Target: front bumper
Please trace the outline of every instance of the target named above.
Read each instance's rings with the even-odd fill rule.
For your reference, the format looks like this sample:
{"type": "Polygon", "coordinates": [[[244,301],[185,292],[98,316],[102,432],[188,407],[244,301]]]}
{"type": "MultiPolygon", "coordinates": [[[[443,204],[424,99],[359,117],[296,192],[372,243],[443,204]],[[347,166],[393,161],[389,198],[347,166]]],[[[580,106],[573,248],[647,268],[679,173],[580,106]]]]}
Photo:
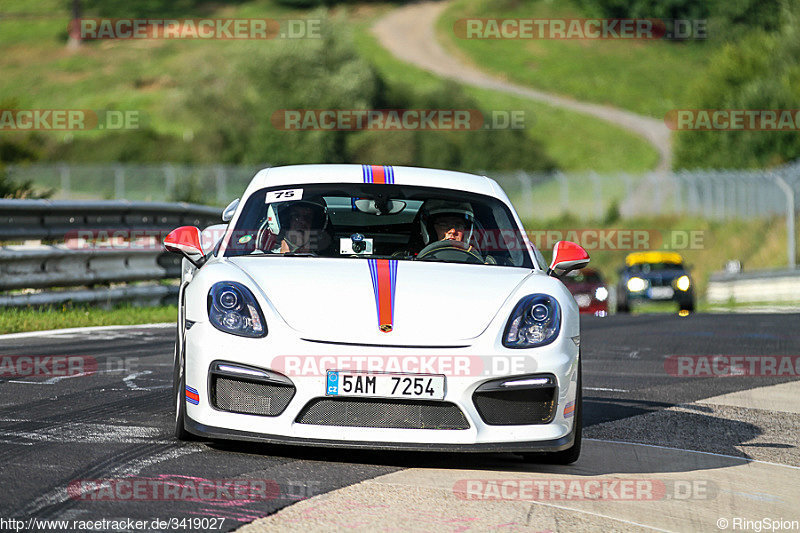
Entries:
{"type": "Polygon", "coordinates": [[[652,298],[648,293],[648,291],[631,292],[627,290],[619,293],[624,296],[623,300],[630,303],[645,302],[688,303],[692,302],[694,299],[693,290],[683,291],[674,289],[673,295],[669,298],[652,298]]]}
{"type": "Polygon", "coordinates": [[[570,448],[574,442],[574,429],[567,435],[560,438],[546,441],[462,444],[383,442],[371,442],[291,437],[227,429],[203,425],[187,417],[185,423],[185,429],[195,435],[203,438],[265,443],[265,444],[303,446],[348,449],[359,449],[405,451],[495,453],[503,452],[520,453],[558,452],[570,448]]]}
{"type": "Polygon", "coordinates": [[[511,452],[558,451],[572,446],[574,421],[573,410],[564,410],[575,403],[577,388],[578,346],[564,331],[548,346],[527,350],[510,350],[503,347],[498,336],[488,339],[478,337],[471,345],[455,348],[412,348],[381,346],[345,345],[305,340],[276,323],[266,338],[257,339],[237,337],[218,331],[206,322],[197,322],[186,334],[185,368],[186,386],[198,391],[199,401],[186,403],[186,430],[201,437],[285,444],[351,448],[440,451],[511,452]],[[470,358],[491,366],[496,363],[510,367],[488,369],[474,375],[447,375],[445,401],[457,405],[469,423],[468,429],[419,429],[315,425],[296,422],[298,415],[310,401],[325,397],[326,376],[323,369],[305,375],[294,375],[274,366],[289,357],[337,358],[375,355],[405,359],[418,357],[451,358],[470,358]],[[222,411],[213,406],[210,398],[209,369],[213,362],[221,360],[279,372],[290,377],[296,388],[295,394],[283,412],[276,416],[263,416],[222,411]],[[497,378],[532,373],[548,373],[556,377],[555,415],[549,423],[525,425],[491,425],[484,422],[473,402],[473,394],[480,385],[497,378]]]}

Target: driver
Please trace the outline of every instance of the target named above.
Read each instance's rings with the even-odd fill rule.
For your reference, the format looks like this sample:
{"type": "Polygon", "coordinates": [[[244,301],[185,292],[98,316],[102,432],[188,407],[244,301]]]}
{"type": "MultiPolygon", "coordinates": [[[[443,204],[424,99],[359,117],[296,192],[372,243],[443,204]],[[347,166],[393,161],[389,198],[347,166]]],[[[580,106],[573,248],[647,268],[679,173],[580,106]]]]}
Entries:
{"type": "Polygon", "coordinates": [[[467,224],[463,216],[454,215],[445,213],[434,218],[432,223],[437,236],[437,240],[451,240],[463,242],[467,224]]]}
{"type": "Polygon", "coordinates": [[[272,251],[278,253],[301,252],[318,252],[326,249],[330,244],[330,239],[326,231],[328,224],[327,206],[323,198],[314,196],[310,198],[292,202],[277,208],[277,218],[279,223],[277,237],[278,247],[272,251]]]}
{"type": "Polygon", "coordinates": [[[470,204],[466,202],[457,202],[437,200],[429,200],[423,208],[422,225],[423,242],[425,247],[435,241],[450,240],[469,244],[475,228],[475,217],[470,204]]]}

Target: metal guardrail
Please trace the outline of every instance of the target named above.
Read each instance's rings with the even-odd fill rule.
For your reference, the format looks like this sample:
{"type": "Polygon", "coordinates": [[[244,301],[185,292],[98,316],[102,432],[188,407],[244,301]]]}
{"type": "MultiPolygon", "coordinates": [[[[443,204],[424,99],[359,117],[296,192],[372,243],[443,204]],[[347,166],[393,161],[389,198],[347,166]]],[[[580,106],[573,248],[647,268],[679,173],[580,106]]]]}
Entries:
{"type": "Polygon", "coordinates": [[[90,236],[117,234],[121,231],[136,235],[147,234],[156,236],[182,225],[205,227],[220,221],[221,209],[191,204],[150,203],[119,201],[92,201],[0,200],[0,241],[20,243],[0,247],[0,291],[6,291],[0,298],[0,306],[56,305],[68,302],[95,303],[112,303],[124,301],[151,304],[175,299],[178,288],[160,284],[161,280],[181,277],[181,258],[163,250],[157,237],[151,239],[151,243],[142,248],[132,241],[115,241],[104,247],[93,247],[90,236]],[[156,283],[133,285],[128,283],[150,281],[156,283]],[[59,244],[41,244],[43,240],[59,244]]]}
{"type": "Polygon", "coordinates": [[[151,230],[167,230],[183,225],[205,226],[220,221],[221,208],[182,203],[166,203],[132,202],[122,200],[106,201],[62,201],[1,199],[0,204],[0,240],[44,239],[51,240],[64,240],[70,233],[80,230],[144,229],[151,230]]]}
{"type": "Polygon", "coordinates": [[[709,304],[796,302],[800,301],[800,270],[784,269],[776,270],[731,273],[725,272],[712,274],[709,280],[706,293],[709,304]]]}

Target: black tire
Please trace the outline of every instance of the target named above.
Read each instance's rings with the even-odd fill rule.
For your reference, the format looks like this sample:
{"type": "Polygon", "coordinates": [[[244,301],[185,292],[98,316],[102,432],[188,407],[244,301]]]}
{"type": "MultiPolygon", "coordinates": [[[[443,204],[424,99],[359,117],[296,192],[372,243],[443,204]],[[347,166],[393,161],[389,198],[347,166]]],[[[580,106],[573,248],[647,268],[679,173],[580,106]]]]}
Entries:
{"type": "Polygon", "coordinates": [[[694,301],[690,301],[685,303],[681,303],[679,306],[679,310],[684,311],[694,312],[695,310],[695,305],[694,301]]]}
{"type": "Polygon", "coordinates": [[[175,409],[174,426],[174,435],[177,440],[182,441],[194,441],[199,439],[196,436],[188,432],[185,428],[185,401],[184,394],[185,386],[184,363],[182,355],[179,352],[179,338],[176,339],[174,354],[173,393],[173,405],[175,409]]]}
{"type": "Polygon", "coordinates": [[[627,302],[619,301],[621,302],[617,302],[616,308],[616,312],[619,313],[628,313],[630,312],[630,308],[627,302]]]}
{"type": "Polygon", "coordinates": [[[526,462],[542,464],[555,464],[566,465],[571,464],[578,460],[581,452],[582,434],[582,375],[581,364],[579,360],[577,388],[575,415],[574,441],[572,446],[562,451],[533,454],[522,454],[526,462]]]}

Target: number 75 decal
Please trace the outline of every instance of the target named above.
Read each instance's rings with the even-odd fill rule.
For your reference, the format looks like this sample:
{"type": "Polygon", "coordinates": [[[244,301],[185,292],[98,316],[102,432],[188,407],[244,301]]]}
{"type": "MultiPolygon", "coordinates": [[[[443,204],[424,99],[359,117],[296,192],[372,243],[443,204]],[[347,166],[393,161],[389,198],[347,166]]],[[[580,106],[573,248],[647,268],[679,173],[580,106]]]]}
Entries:
{"type": "Polygon", "coordinates": [[[287,201],[298,200],[302,199],[303,193],[303,189],[287,189],[285,190],[271,191],[266,194],[265,204],[287,201]]]}

